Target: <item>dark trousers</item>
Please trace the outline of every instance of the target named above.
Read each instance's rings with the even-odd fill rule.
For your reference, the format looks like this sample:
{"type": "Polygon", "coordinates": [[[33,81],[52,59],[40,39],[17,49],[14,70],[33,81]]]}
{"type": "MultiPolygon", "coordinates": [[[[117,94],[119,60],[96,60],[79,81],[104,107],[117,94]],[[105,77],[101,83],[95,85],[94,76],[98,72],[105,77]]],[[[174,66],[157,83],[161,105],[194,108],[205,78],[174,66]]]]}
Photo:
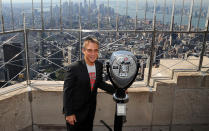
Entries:
{"type": "Polygon", "coordinates": [[[69,125],[71,124],[67,123],[67,131],[92,131],[93,129],[93,123],[87,122],[83,123],[85,122],[80,123],[79,122],[75,123],[75,125],[69,125]]]}
{"type": "Polygon", "coordinates": [[[81,122],[76,122],[75,125],[70,125],[70,124],[66,122],[67,130],[68,131],[93,131],[93,124],[95,113],[95,106],[92,106],[92,108],[91,106],[87,116],[85,120],[81,122]]]}

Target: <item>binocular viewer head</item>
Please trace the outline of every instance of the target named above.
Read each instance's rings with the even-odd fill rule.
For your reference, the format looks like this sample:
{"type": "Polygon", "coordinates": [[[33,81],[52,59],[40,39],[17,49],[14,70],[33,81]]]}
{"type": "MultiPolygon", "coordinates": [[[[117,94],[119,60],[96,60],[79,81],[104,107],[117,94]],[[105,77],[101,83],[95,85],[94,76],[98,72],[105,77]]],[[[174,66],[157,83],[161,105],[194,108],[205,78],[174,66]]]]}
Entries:
{"type": "Polygon", "coordinates": [[[138,65],[136,57],[130,52],[128,51],[116,51],[115,53],[114,51],[108,63],[108,74],[112,83],[117,87],[114,88],[120,88],[125,90],[125,89],[129,88],[135,79],[137,74],[138,74],[138,65]]]}

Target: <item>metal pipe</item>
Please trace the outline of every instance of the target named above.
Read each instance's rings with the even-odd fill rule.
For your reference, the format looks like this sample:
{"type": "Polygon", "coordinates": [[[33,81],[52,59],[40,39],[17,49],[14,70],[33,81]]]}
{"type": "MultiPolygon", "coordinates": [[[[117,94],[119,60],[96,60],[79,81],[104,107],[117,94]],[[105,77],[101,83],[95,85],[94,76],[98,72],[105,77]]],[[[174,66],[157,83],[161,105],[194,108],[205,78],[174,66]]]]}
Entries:
{"type": "Polygon", "coordinates": [[[118,28],[119,19],[119,15],[117,14],[119,14],[118,10],[119,6],[118,0],[117,0],[117,4],[116,2],[117,8],[116,6],[117,10],[116,8],[117,12],[116,21],[116,31],[118,31],[119,26],[118,28]]]}
{"type": "Polygon", "coordinates": [[[185,0],[183,0],[182,7],[181,17],[180,22],[180,32],[181,30],[182,23],[184,12],[184,4],[185,0]]]}
{"type": "Polygon", "coordinates": [[[118,27],[119,20],[119,16],[117,14],[116,21],[116,30],[118,33],[119,29],[119,25],[118,27]]]}
{"type": "MultiPolygon", "coordinates": [[[[173,0],[172,13],[171,20],[170,31],[173,32],[174,21],[174,17],[175,7],[175,0],[173,0]]],[[[170,35],[170,46],[172,46],[172,32],[170,35]]]]}
{"type": "Polygon", "coordinates": [[[208,31],[209,23],[209,7],[208,5],[208,10],[206,19],[205,28],[206,26],[205,33],[208,33],[209,29],[208,31]]]}
{"type": "MultiPolygon", "coordinates": [[[[79,31],[87,33],[94,32],[119,32],[123,33],[127,32],[132,33],[152,33],[155,31],[151,30],[117,30],[119,31],[115,30],[102,30],[98,31],[97,29],[93,30],[92,28],[91,30],[85,29],[63,29],[64,32],[81,32],[79,31]]],[[[175,30],[177,31],[172,30],[174,31],[169,31],[155,30],[156,33],[169,33],[167,34],[176,33],[183,33],[187,34],[196,33],[205,33],[205,31],[179,31],[175,30]]],[[[60,32],[60,29],[46,29],[43,31],[48,32],[60,32]]],[[[29,31],[42,32],[42,29],[28,29],[29,31]]],[[[15,31],[9,31],[2,33],[0,31],[0,34],[5,34],[12,33],[15,31]]],[[[20,32],[23,30],[16,30],[16,32],[20,32]]],[[[207,33],[209,32],[208,30],[207,33]]]]}
{"type": "Polygon", "coordinates": [[[194,0],[192,0],[191,6],[190,9],[189,21],[188,26],[188,31],[192,30],[191,29],[192,23],[192,18],[193,10],[194,0]]]}
{"type": "Polygon", "coordinates": [[[36,27],[35,26],[34,17],[34,0],[32,0],[32,28],[36,27]]]}
{"type": "Polygon", "coordinates": [[[157,0],[155,0],[154,6],[153,19],[153,26],[152,27],[155,32],[156,17],[156,8],[157,0]]]}
{"type": "Polygon", "coordinates": [[[23,29],[17,29],[19,30],[16,30],[12,31],[14,30],[10,31],[6,31],[0,32],[0,35],[13,33],[23,32],[23,29]]]}
{"type": "Polygon", "coordinates": [[[136,10],[135,23],[135,30],[137,30],[138,18],[138,0],[136,0],[136,10]]]}
{"type": "Polygon", "coordinates": [[[53,10],[52,5],[52,0],[50,2],[50,21],[52,24],[52,8],[53,10]]]}
{"type": "Polygon", "coordinates": [[[28,46],[28,33],[26,29],[26,20],[24,15],[24,48],[25,52],[26,66],[26,79],[27,85],[30,85],[30,78],[29,65],[29,61],[28,46]]]}
{"type": "Polygon", "coordinates": [[[144,13],[145,17],[144,18],[144,22],[146,22],[146,18],[147,8],[147,0],[146,0],[145,5],[145,15],[144,13]]]}
{"type": "Polygon", "coordinates": [[[80,8],[81,10],[80,4],[81,6],[80,0],[79,1],[79,29],[83,29],[81,27],[81,15],[80,8]]]}
{"type": "Polygon", "coordinates": [[[71,0],[69,0],[69,18],[70,22],[69,20],[70,25],[68,26],[73,27],[72,24],[72,19],[73,21],[72,17],[73,11],[71,0]]]}
{"type": "Polygon", "coordinates": [[[80,30],[79,34],[79,38],[80,50],[80,55],[79,59],[81,60],[82,58],[82,32],[80,30]]]}
{"type": "Polygon", "coordinates": [[[62,16],[62,0],[60,0],[60,30],[62,33],[63,29],[62,16]]]}
{"type": "Polygon", "coordinates": [[[109,4],[109,0],[108,1],[108,24],[110,27],[110,15],[109,4]]]}
{"type": "Polygon", "coordinates": [[[2,32],[6,31],[5,30],[4,25],[4,19],[2,11],[2,0],[0,0],[0,10],[1,20],[1,24],[2,32]]]}
{"type": "Polygon", "coordinates": [[[82,29],[81,20],[81,16],[80,12],[81,14],[80,10],[81,6],[80,8],[80,0],[79,1],[79,29],[80,27],[79,36],[80,50],[80,57],[79,57],[81,61],[82,57],[82,30],[81,32],[82,29]]]}
{"type": "Polygon", "coordinates": [[[90,13],[91,10],[90,5],[91,7],[90,2],[90,0],[89,0],[88,9],[88,18],[89,26],[91,22],[90,18],[91,20],[90,15],[91,11],[90,13]]]}
{"type": "Polygon", "coordinates": [[[14,31],[14,19],[13,8],[13,4],[12,0],[10,0],[11,13],[12,24],[12,28],[14,31]]]}
{"type": "Polygon", "coordinates": [[[42,31],[44,31],[44,22],[43,9],[43,0],[41,0],[41,17],[42,27],[42,31]]]}
{"type": "Polygon", "coordinates": [[[98,32],[100,29],[100,2],[98,5],[98,9],[97,7],[98,11],[98,32]]]}
{"type": "Polygon", "coordinates": [[[128,0],[126,0],[126,16],[125,16],[126,18],[125,23],[126,29],[127,31],[128,19],[127,21],[128,13],[128,0]]]}
{"type": "Polygon", "coordinates": [[[198,20],[196,28],[197,32],[199,29],[200,17],[201,17],[202,9],[202,0],[201,0],[199,13],[198,20]]]}
{"type": "Polygon", "coordinates": [[[164,4],[163,15],[163,25],[162,30],[164,30],[165,22],[165,17],[166,5],[166,0],[164,0],[164,4]]]}
{"type": "Polygon", "coordinates": [[[170,31],[173,31],[174,19],[175,5],[175,0],[173,0],[172,10],[171,23],[170,27],[170,31]]]}
{"type": "Polygon", "coordinates": [[[203,61],[203,57],[205,53],[206,45],[207,36],[209,23],[209,7],[208,5],[208,9],[207,16],[205,26],[206,27],[204,35],[204,38],[202,46],[202,50],[200,56],[199,64],[198,71],[201,71],[203,61]]]}
{"type": "Polygon", "coordinates": [[[28,41],[28,32],[26,28],[26,19],[24,13],[23,15],[23,19],[24,33],[23,31],[24,35],[24,46],[25,58],[26,62],[25,60],[26,64],[25,62],[26,68],[26,82],[28,89],[28,97],[30,104],[30,111],[31,121],[32,129],[30,130],[34,131],[34,125],[33,127],[34,123],[33,115],[32,100],[32,94],[31,90],[32,90],[30,86],[31,82],[30,84],[30,73],[29,60],[29,56],[28,41]]]}
{"type": "Polygon", "coordinates": [[[150,81],[152,74],[152,67],[154,58],[155,46],[154,48],[155,44],[155,35],[156,31],[155,33],[156,26],[155,28],[156,23],[155,25],[156,21],[156,8],[157,0],[155,0],[154,6],[153,21],[153,27],[152,25],[153,31],[152,41],[151,45],[150,54],[149,59],[150,57],[149,62],[148,76],[147,81],[147,86],[150,86],[150,81]]]}

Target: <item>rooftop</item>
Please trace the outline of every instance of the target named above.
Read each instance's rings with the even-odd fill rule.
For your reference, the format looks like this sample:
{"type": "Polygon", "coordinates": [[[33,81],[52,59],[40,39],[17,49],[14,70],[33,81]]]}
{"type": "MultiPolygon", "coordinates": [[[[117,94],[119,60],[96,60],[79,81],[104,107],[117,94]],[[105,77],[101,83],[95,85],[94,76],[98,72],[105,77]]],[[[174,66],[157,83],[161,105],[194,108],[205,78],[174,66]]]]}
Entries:
{"type": "MultiPolygon", "coordinates": [[[[146,131],[209,131],[209,111],[208,107],[209,85],[209,37],[208,33],[209,17],[209,4],[207,0],[193,0],[189,1],[169,0],[134,0],[136,1],[126,0],[115,1],[109,0],[79,0],[79,2],[74,0],[65,1],[59,0],[43,1],[27,0],[21,3],[17,0],[5,1],[0,1],[0,108],[0,131],[46,131],[65,130],[65,122],[62,113],[62,99],[63,75],[67,66],[73,62],[82,59],[82,52],[81,52],[83,40],[88,36],[95,36],[100,42],[100,51],[99,60],[104,63],[114,51],[125,50],[132,52],[137,58],[140,64],[140,69],[136,80],[128,90],[130,99],[128,104],[127,121],[124,125],[124,130],[131,131],[137,130],[146,131]]],[[[111,97],[99,89],[97,112],[94,125],[95,131],[107,130],[99,121],[104,120],[112,127],[115,108],[115,104],[111,97]]],[[[104,75],[106,71],[104,67],[104,75]]]]}

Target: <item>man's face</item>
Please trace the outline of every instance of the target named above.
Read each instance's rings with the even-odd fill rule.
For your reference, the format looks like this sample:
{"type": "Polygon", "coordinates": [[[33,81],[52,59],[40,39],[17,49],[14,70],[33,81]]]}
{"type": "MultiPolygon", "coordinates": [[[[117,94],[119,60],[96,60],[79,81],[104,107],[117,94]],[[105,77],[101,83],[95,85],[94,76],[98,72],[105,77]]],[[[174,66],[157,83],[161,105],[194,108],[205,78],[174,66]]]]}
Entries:
{"type": "Polygon", "coordinates": [[[84,56],[84,60],[85,58],[86,63],[91,65],[94,64],[94,63],[98,57],[98,50],[99,52],[98,48],[99,48],[97,44],[96,43],[88,42],[90,43],[86,44],[85,48],[83,48],[83,51],[82,49],[84,56]]]}

